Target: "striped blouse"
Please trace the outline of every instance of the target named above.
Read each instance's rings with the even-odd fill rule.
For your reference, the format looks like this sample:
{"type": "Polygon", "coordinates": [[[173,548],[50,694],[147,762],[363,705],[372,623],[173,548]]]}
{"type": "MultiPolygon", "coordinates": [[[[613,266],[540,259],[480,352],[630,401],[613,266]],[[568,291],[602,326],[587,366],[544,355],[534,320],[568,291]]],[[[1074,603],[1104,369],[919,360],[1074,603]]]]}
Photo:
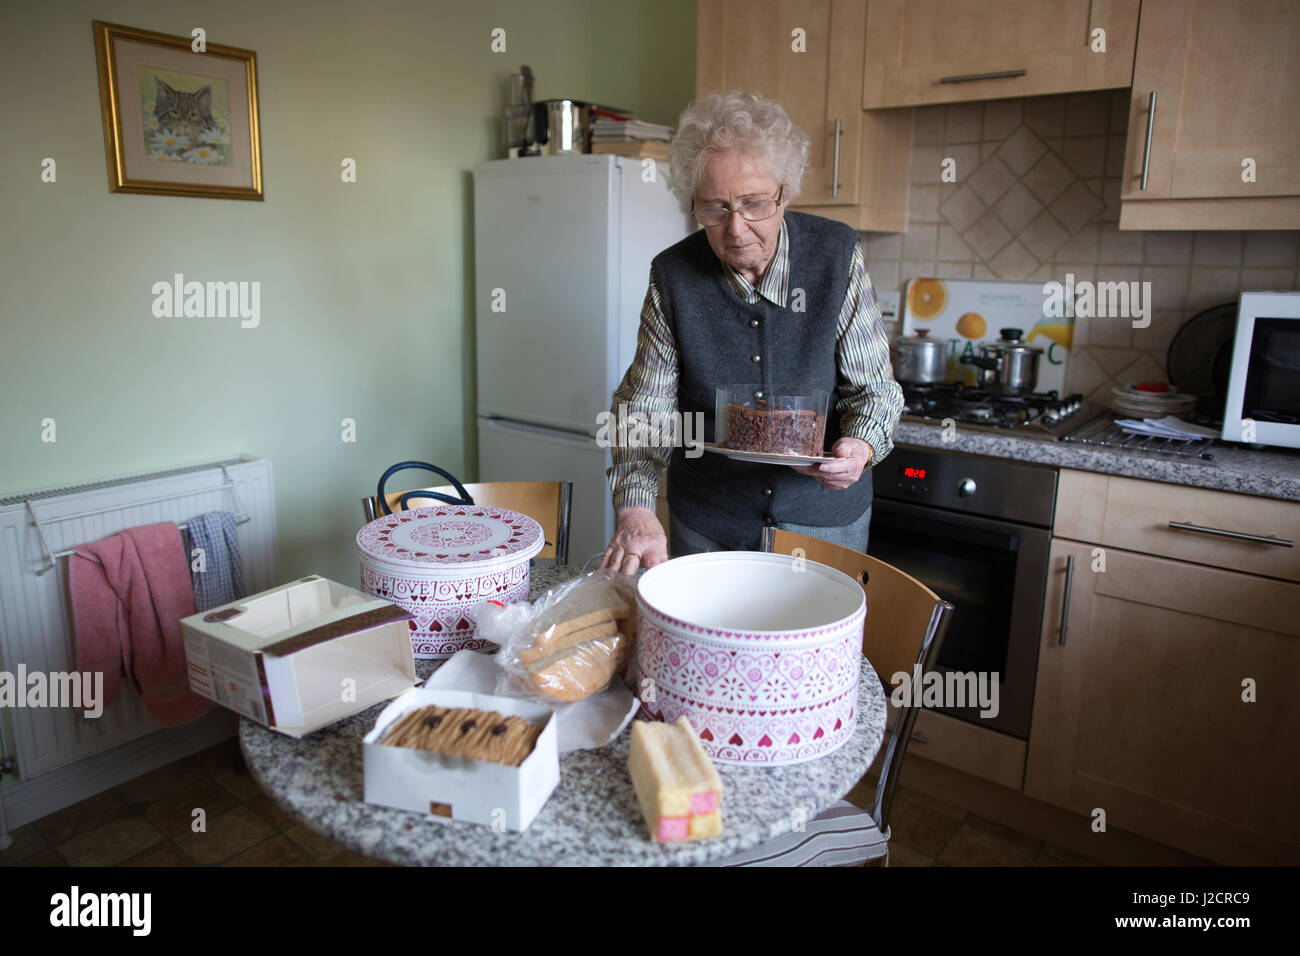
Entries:
{"type": "MultiPolygon", "coordinates": [[[[902,411],[903,395],[893,376],[883,322],[859,245],[854,249],[849,285],[838,316],[837,375],[839,396],[834,410],[840,417],[841,435],[862,439],[870,446],[872,467],[892,451],[892,433],[902,411]]],[[[652,269],[641,313],[636,356],[613,397],[612,414],[617,415],[620,407],[645,414],[652,420],[663,420],[677,411],[678,355],[652,269]]],[[[637,506],[654,509],[660,482],[672,451],[670,447],[643,445],[638,447],[611,445],[613,465],[607,472],[615,509],[637,506]]],[[[786,308],[789,273],[788,234],[783,221],[774,258],[756,289],[739,273],[722,263],[732,290],[748,304],[757,304],[760,295],[778,307],[786,308]]]]}

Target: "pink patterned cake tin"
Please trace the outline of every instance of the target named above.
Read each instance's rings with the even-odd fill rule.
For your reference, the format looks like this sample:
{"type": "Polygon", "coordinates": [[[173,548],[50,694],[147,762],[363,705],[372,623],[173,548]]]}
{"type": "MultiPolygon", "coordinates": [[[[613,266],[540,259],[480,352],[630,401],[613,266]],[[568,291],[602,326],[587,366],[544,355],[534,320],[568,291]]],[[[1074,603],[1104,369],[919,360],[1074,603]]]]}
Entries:
{"type": "Polygon", "coordinates": [[[793,556],[752,552],[714,552],[672,559],[644,572],[638,583],[638,692],[650,717],[672,722],[685,713],[711,759],[721,763],[775,766],[798,763],[822,756],[844,744],[854,732],[866,601],[863,588],[848,575],[824,565],[793,556]]]}
{"type": "Polygon", "coordinates": [[[371,521],[357,533],[356,548],[361,560],[362,591],[389,600],[412,613],[409,625],[414,657],[444,660],[460,650],[490,647],[490,643],[475,637],[475,623],[468,611],[489,598],[504,603],[527,600],[529,591],[529,562],[545,545],[541,527],[534,519],[513,510],[473,505],[439,505],[400,512],[371,521]]]}

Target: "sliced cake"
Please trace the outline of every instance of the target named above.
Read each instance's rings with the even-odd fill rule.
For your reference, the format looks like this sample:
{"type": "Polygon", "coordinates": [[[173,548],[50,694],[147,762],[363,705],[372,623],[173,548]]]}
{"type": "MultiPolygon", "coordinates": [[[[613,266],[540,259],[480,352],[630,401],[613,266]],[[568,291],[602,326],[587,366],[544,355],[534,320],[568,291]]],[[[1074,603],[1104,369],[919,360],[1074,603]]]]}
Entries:
{"type": "Polygon", "coordinates": [[[628,762],[628,769],[652,839],[659,843],[719,836],[722,831],[721,819],[722,781],[685,715],[673,723],[638,721],[633,723],[628,762]]]}

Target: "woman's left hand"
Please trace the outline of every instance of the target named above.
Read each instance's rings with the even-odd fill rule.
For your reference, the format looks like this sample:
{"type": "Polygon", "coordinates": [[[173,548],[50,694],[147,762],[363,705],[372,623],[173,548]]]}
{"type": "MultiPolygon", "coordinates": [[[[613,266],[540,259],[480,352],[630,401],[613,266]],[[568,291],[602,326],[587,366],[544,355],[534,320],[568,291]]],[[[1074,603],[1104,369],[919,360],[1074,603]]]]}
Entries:
{"type": "Polygon", "coordinates": [[[794,471],[813,477],[826,487],[833,490],[843,490],[858,480],[869,463],[872,455],[871,447],[863,440],[850,437],[840,437],[832,447],[831,454],[839,460],[818,465],[792,466],[794,471]]]}

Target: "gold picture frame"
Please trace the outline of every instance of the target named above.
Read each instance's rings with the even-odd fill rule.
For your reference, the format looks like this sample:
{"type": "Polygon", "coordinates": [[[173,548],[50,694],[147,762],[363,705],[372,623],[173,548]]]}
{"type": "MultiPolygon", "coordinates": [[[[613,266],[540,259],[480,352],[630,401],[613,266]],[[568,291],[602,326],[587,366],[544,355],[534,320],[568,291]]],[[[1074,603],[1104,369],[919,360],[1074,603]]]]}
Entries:
{"type": "Polygon", "coordinates": [[[203,53],[192,50],[195,40],[93,20],[110,190],[116,192],[263,201],[255,51],[205,43],[203,53]]]}

